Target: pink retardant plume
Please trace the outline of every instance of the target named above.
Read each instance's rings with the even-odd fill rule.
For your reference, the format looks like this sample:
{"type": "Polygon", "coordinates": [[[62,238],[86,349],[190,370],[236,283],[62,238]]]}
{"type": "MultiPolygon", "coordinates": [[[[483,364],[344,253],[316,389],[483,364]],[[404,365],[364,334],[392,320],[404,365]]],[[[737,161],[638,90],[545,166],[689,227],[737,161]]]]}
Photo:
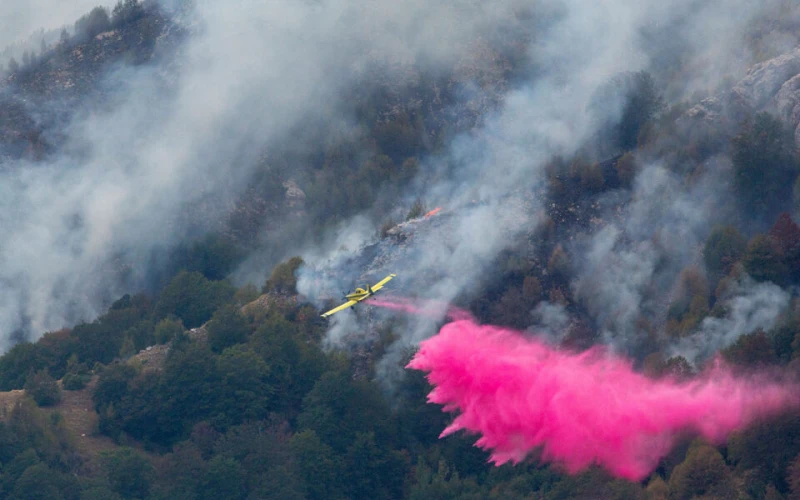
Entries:
{"type": "Polygon", "coordinates": [[[428,397],[429,402],[445,405],[444,410],[459,413],[442,437],[461,430],[481,434],[475,445],[492,452],[491,460],[498,465],[510,461],[517,464],[535,449],[541,449],[541,459],[562,464],[572,474],[595,464],[602,466],[618,477],[634,480],[646,478],[669,451],[679,433],[694,433],[713,443],[722,443],[732,431],[743,428],[757,419],[800,406],[798,387],[755,377],[738,378],[720,364],[702,377],[681,383],[671,380],[653,380],[633,371],[631,363],[598,348],[577,355],[557,350],[540,341],[508,329],[478,325],[473,320],[464,319],[444,325],[438,335],[423,342],[408,367],[429,372],[428,380],[435,387],[428,397]]]}
{"type": "Polygon", "coordinates": [[[453,320],[458,320],[473,319],[472,314],[468,311],[463,310],[450,305],[445,302],[431,300],[417,299],[393,296],[387,296],[382,299],[371,297],[367,303],[374,306],[416,315],[428,316],[438,318],[445,316],[453,320]]]}

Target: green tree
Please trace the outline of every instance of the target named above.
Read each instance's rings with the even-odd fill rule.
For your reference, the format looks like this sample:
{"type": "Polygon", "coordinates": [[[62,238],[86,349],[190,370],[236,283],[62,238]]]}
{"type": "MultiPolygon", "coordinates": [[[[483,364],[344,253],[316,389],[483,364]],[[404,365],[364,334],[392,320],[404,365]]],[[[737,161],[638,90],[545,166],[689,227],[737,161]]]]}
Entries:
{"type": "Polygon", "coordinates": [[[345,482],[348,487],[350,498],[390,499],[401,497],[405,465],[401,455],[393,451],[384,443],[378,447],[374,432],[359,432],[348,447],[344,457],[345,467],[345,482]]]}
{"type": "Polygon", "coordinates": [[[221,281],[215,282],[207,280],[201,273],[184,271],[178,274],[164,289],[155,308],[155,315],[158,320],[173,314],[179,318],[188,329],[200,326],[211,317],[215,310],[231,300],[235,292],[235,288],[227,282],[221,281]]]}
{"type": "Polygon", "coordinates": [[[673,470],[669,480],[669,488],[675,498],[688,500],[697,496],[707,495],[712,498],[734,498],[736,490],[730,473],[720,453],[713,447],[698,442],[691,447],[684,461],[673,470]]]}
{"type": "Polygon", "coordinates": [[[13,347],[0,358],[0,390],[7,391],[17,389],[22,389],[26,382],[30,370],[36,370],[43,369],[45,366],[42,350],[40,345],[27,342],[17,344],[13,347]]]}
{"type": "Polygon", "coordinates": [[[262,291],[266,293],[296,294],[297,279],[295,275],[296,272],[304,263],[301,257],[292,257],[287,261],[278,265],[274,268],[270,277],[265,284],[262,291]]]}
{"type": "Polygon", "coordinates": [[[714,228],[705,243],[703,254],[706,267],[709,272],[716,275],[724,275],[728,273],[733,265],[741,258],[745,251],[747,246],[747,241],[743,235],[735,228],[731,226],[719,226],[714,228]]]}
{"type": "Polygon", "coordinates": [[[761,479],[765,484],[775,484],[781,492],[787,490],[787,480],[786,476],[787,468],[800,451],[800,417],[792,412],[784,415],[757,422],[753,424],[745,430],[735,433],[728,438],[727,455],[728,461],[736,466],[737,471],[744,471],[757,468],[761,479]]]}
{"type": "Polygon", "coordinates": [[[324,443],[314,431],[307,430],[294,435],[290,441],[291,450],[296,460],[299,471],[306,480],[307,495],[310,500],[324,500],[342,498],[344,485],[341,476],[342,472],[339,458],[334,452],[331,447],[324,443]]]}
{"type": "Polygon", "coordinates": [[[155,341],[159,344],[166,344],[184,332],[184,328],[182,322],[178,319],[173,319],[168,317],[161,320],[155,326],[154,335],[155,341]]]}
{"type": "Polygon", "coordinates": [[[148,460],[133,449],[127,448],[122,448],[115,451],[103,453],[102,459],[111,489],[124,497],[144,498],[148,495],[154,476],[154,469],[148,460]]]}
{"type": "Polygon", "coordinates": [[[112,26],[116,28],[137,20],[144,15],[144,10],[137,0],[119,0],[112,11],[111,22],[112,26]]]}
{"type": "Polygon", "coordinates": [[[757,215],[771,218],[774,214],[787,206],[792,194],[792,186],[798,170],[798,161],[792,132],[777,118],[767,113],[763,112],[756,115],[732,141],[733,149],[732,159],[734,170],[734,183],[744,209],[757,215]]]}
{"type": "Polygon", "coordinates": [[[424,215],[428,211],[424,203],[421,199],[417,198],[410,209],[406,217],[406,221],[418,218],[424,215]]]}
{"type": "Polygon", "coordinates": [[[451,469],[443,459],[439,460],[437,469],[434,471],[420,456],[414,472],[414,480],[410,490],[409,499],[414,500],[423,500],[431,498],[435,498],[440,500],[473,499],[477,500],[486,497],[482,493],[473,479],[462,479],[457,471],[451,469]]]}
{"type": "Polygon", "coordinates": [[[773,239],[764,235],[757,235],[751,239],[748,244],[746,252],[742,260],[745,269],[752,278],[758,281],[770,281],[781,286],[786,283],[788,275],[788,270],[779,247],[773,239]]]}
{"type": "Polygon", "coordinates": [[[232,500],[245,498],[246,492],[245,473],[239,463],[234,459],[222,456],[216,456],[209,461],[206,473],[202,480],[200,499],[216,500],[223,498],[232,500]]]}
{"type": "Polygon", "coordinates": [[[50,375],[47,370],[42,370],[35,373],[31,373],[24,387],[26,394],[30,396],[39,406],[49,406],[58,403],[61,399],[61,389],[57,382],[50,375]]]}
{"type": "Polygon", "coordinates": [[[46,500],[77,499],[79,494],[79,487],[76,480],[69,476],[53,470],[44,463],[38,463],[27,468],[15,483],[11,499],[18,500],[46,500]]]}
{"type": "Polygon", "coordinates": [[[98,6],[93,9],[87,14],[78,19],[75,23],[74,28],[75,36],[80,44],[89,40],[99,34],[108,31],[111,27],[108,11],[103,7],[98,6]]]}
{"type": "Polygon", "coordinates": [[[213,316],[207,327],[209,344],[212,350],[217,353],[221,352],[226,348],[241,343],[246,342],[250,330],[246,320],[235,305],[226,305],[217,310],[213,316]]]}
{"type": "Polygon", "coordinates": [[[753,367],[769,365],[777,361],[772,341],[763,330],[760,329],[748,334],[740,336],[734,344],[722,351],[723,356],[730,362],[737,365],[753,367]]]}
{"type": "Polygon", "coordinates": [[[355,440],[356,434],[373,431],[382,443],[390,442],[391,433],[389,409],[375,386],[367,381],[353,380],[347,373],[329,372],[323,375],[303,401],[303,411],[298,418],[298,428],[314,430],[321,439],[335,450],[342,452],[355,440]]]}
{"type": "Polygon", "coordinates": [[[270,386],[274,392],[273,405],[272,410],[293,419],[299,412],[304,396],[309,393],[326,368],[327,362],[319,347],[300,338],[298,333],[296,324],[288,321],[280,314],[272,314],[262,324],[249,340],[249,345],[266,363],[270,369],[270,386]]]}
{"type": "Polygon", "coordinates": [[[163,460],[157,462],[156,479],[154,486],[155,498],[176,499],[190,499],[199,498],[202,481],[206,474],[207,466],[199,449],[194,443],[188,442],[176,444],[172,452],[164,456],[163,460]]]}
{"type": "Polygon", "coordinates": [[[216,423],[223,428],[238,424],[244,421],[263,419],[266,415],[273,392],[269,384],[269,368],[262,358],[248,348],[240,345],[226,349],[217,359],[217,369],[221,379],[217,411],[216,423]]]}
{"type": "Polygon", "coordinates": [[[640,134],[646,126],[664,107],[664,101],[658,90],[652,77],[647,71],[621,73],[599,89],[592,98],[589,107],[591,113],[606,132],[615,147],[624,151],[635,149],[640,134]]]}
{"type": "Polygon", "coordinates": [[[128,384],[137,374],[136,369],[128,364],[114,364],[103,370],[98,379],[93,395],[93,400],[98,410],[105,407],[109,404],[119,401],[127,392],[128,384]]]}
{"type": "Polygon", "coordinates": [[[781,213],[769,233],[769,237],[775,242],[783,256],[784,261],[789,271],[791,279],[795,281],[800,281],[800,227],[792,219],[788,213],[781,213]]]}

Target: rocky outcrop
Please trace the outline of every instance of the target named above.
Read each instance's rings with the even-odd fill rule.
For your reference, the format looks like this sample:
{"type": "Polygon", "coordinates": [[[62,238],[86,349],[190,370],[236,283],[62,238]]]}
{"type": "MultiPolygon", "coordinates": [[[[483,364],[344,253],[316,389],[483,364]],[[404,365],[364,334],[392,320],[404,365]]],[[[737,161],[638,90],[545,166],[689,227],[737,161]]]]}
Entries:
{"type": "Polygon", "coordinates": [[[679,121],[690,130],[700,127],[718,127],[727,122],[736,123],[757,112],[766,111],[777,114],[795,131],[795,141],[800,146],[800,48],[753,66],[742,79],[728,91],[703,100],[685,112],[679,121]]]}
{"type": "Polygon", "coordinates": [[[785,121],[793,126],[795,131],[794,135],[796,144],[800,145],[800,75],[796,75],[782,85],[775,98],[775,103],[778,110],[779,114],[785,121]]]}
{"type": "Polygon", "coordinates": [[[730,98],[731,104],[744,110],[761,110],[770,107],[773,103],[776,95],[785,83],[800,72],[800,47],[788,53],[758,64],[749,69],[746,76],[731,89],[730,98]]]}

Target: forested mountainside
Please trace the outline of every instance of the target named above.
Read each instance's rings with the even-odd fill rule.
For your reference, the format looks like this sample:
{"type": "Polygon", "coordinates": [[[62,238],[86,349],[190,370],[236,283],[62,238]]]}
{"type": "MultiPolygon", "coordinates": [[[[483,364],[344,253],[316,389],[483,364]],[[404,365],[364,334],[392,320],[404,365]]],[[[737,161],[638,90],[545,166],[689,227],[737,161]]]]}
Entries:
{"type": "MultiPolygon", "coordinates": [[[[42,13],[31,37],[0,48],[0,359],[0,485],[2,498],[654,498],[794,498],[800,495],[800,364],[800,155],[800,7],[782,0],[721,6],[709,1],[587,4],[576,0],[472,2],[225,2],[124,0],[54,24],[42,13]],[[578,454],[602,437],[655,458],[643,474],[626,472],[598,455],[571,462],[526,433],[527,420],[500,446],[485,437],[525,414],[522,406],[480,413],[517,389],[533,401],[557,373],[519,379],[507,369],[539,340],[569,367],[614,369],[652,392],[636,393],[593,372],[610,400],[558,418],[607,421],[620,403],[631,404],[621,435],[588,424],[567,437],[578,454]],[[498,388],[467,405],[427,403],[454,387],[469,400],[471,377],[483,372],[476,354],[462,377],[447,381],[406,365],[455,323],[524,338],[485,384],[498,388]],[[375,299],[323,320],[319,314],[338,304],[342,293],[392,274],[397,275],[375,299]],[[692,399],[729,377],[742,383],[715,395],[732,411],[724,433],[707,430],[719,417],[692,399]],[[654,400],[664,405],[689,397],[687,424],[662,431],[654,400]],[[772,412],[750,406],[770,407],[775,386],[788,397],[772,412]],[[649,422],[641,435],[634,421],[640,416],[649,422]],[[439,435],[451,427],[478,431],[439,435]],[[514,459],[497,467],[500,451],[514,459]]],[[[554,389],[538,407],[558,407],[575,393],[554,389]]],[[[559,426],[542,420],[543,436],[559,426]]],[[[519,372],[545,362],[524,360],[519,372]]]]}

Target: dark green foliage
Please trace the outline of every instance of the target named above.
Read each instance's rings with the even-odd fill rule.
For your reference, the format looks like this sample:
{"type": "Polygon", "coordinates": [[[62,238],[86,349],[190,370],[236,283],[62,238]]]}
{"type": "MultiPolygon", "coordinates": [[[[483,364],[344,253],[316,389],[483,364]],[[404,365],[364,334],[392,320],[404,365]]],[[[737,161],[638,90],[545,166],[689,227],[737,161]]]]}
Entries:
{"type": "Polygon", "coordinates": [[[627,151],[635,148],[640,134],[648,123],[663,109],[664,105],[663,99],[656,87],[651,75],[646,71],[622,73],[614,78],[594,95],[590,104],[589,109],[609,137],[611,143],[619,150],[627,151]]]}
{"type": "Polygon", "coordinates": [[[93,400],[98,410],[107,406],[112,403],[119,400],[127,391],[128,382],[134,378],[137,373],[136,369],[129,365],[125,364],[115,364],[104,369],[100,375],[93,394],[93,400]]]}
{"type": "Polygon", "coordinates": [[[758,422],[747,429],[732,435],[728,441],[728,461],[735,465],[738,470],[742,471],[758,468],[761,480],[766,484],[772,483],[781,491],[786,491],[787,487],[786,475],[789,464],[800,451],[800,416],[791,413],[775,418],[758,422]]]}
{"type": "Polygon", "coordinates": [[[111,24],[107,10],[103,7],[96,7],[87,14],[81,17],[74,25],[75,38],[78,43],[83,43],[103,32],[107,31],[111,28],[111,24]]]}
{"type": "Polygon", "coordinates": [[[144,14],[144,10],[137,0],[119,0],[112,11],[111,21],[111,25],[116,28],[135,21],[142,17],[144,14]]]}
{"type": "Polygon", "coordinates": [[[162,461],[157,462],[155,489],[155,498],[174,499],[189,499],[199,498],[202,480],[205,476],[206,464],[200,451],[197,446],[190,442],[184,442],[175,446],[172,452],[166,455],[162,461]]]}
{"type": "Polygon", "coordinates": [[[774,241],[781,253],[788,270],[790,279],[795,283],[800,281],[800,226],[797,225],[788,213],[782,213],[768,233],[770,238],[774,241]]]}
{"type": "Polygon", "coordinates": [[[251,302],[257,299],[260,295],[258,288],[254,285],[249,283],[245,285],[237,290],[234,296],[234,301],[237,305],[242,306],[246,305],[251,302]]]}
{"type": "Polygon", "coordinates": [[[94,485],[88,487],[81,492],[80,500],[123,500],[121,496],[115,492],[108,486],[104,484],[94,485]]]}
{"type": "Polygon", "coordinates": [[[739,337],[735,343],[722,351],[724,358],[731,363],[742,366],[754,367],[763,366],[775,363],[777,361],[772,340],[767,335],[762,329],[739,337]]]}
{"type": "Polygon", "coordinates": [[[735,228],[731,226],[723,226],[714,228],[705,243],[703,254],[706,267],[710,274],[724,275],[728,273],[733,265],[741,258],[744,253],[747,246],[747,242],[744,236],[735,228]]]}
{"type": "Polygon", "coordinates": [[[40,359],[41,351],[39,344],[34,344],[26,342],[16,345],[0,358],[0,389],[6,391],[16,389],[21,389],[24,385],[30,370],[41,369],[43,364],[40,359]]]}
{"type": "Polygon", "coordinates": [[[133,449],[127,448],[121,448],[112,452],[105,452],[102,458],[103,464],[112,490],[127,498],[145,498],[150,490],[154,474],[153,467],[147,459],[133,449]]]}
{"type": "Polygon", "coordinates": [[[142,320],[124,332],[125,341],[129,342],[133,349],[133,354],[134,354],[151,345],[155,344],[154,326],[151,320],[142,320]]]}
{"type": "Polygon", "coordinates": [[[781,285],[786,284],[788,277],[788,269],[786,265],[780,248],[774,239],[764,235],[756,235],[748,244],[746,252],[743,257],[742,261],[747,272],[752,278],[758,281],[770,281],[776,284],[781,285]]]}
{"type": "Polygon", "coordinates": [[[430,446],[437,443],[441,432],[447,424],[448,418],[447,414],[441,411],[441,406],[426,403],[426,397],[432,388],[427,381],[424,374],[419,371],[410,371],[404,376],[398,396],[401,402],[398,409],[397,416],[402,434],[401,441],[409,443],[417,442],[423,446],[430,446]]]}
{"type": "Polygon", "coordinates": [[[155,319],[161,319],[173,314],[182,321],[187,328],[193,328],[201,325],[210,318],[216,309],[230,301],[235,293],[235,288],[227,282],[221,281],[208,281],[201,273],[184,271],[178,274],[164,289],[155,308],[155,319]]]}
{"type": "Polygon", "coordinates": [[[216,367],[216,361],[208,346],[192,342],[183,351],[173,352],[167,362],[161,383],[162,387],[160,393],[163,400],[163,407],[154,409],[168,420],[163,423],[162,434],[156,439],[166,443],[188,432],[195,423],[208,418],[218,406],[220,377],[216,367]]]}
{"type": "Polygon", "coordinates": [[[735,175],[734,180],[735,186],[740,198],[741,206],[750,214],[771,218],[778,212],[789,207],[793,183],[798,171],[798,161],[792,134],[779,119],[767,113],[758,113],[733,140],[733,152],[732,157],[735,175]]]}
{"type": "Polygon", "coordinates": [[[146,343],[150,337],[149,327],[147,322],[142,323],[142,319],[148,312],[146,304],[141,304],[133,301],[129,303],[124,296],[107,313],[91,323],[86,323],[76,326],[71,333],[75,340],[75,351],[82,362],[90,364],[97,362],[105,364],[109,363],[119,355],[126,336],[130,335],[132,344],[134,337],[146,343]],[[127,331],[137,325],[137,330],[127,331]]]}
{"type": "Polygon", "coordinates": [[[166,318],[155,324],[154,335],[154,340],[159,344],[164,344],[173,340],[184,332],[184,328],[182,322],[178,319],[166,318]]]}
{"type": "Polygon", "coordinates": [[[406,217],[406,221],[417,218],[421,217],[428,211],[426,206],[422,200],[418,198],[415,201],[409,211],[406,217]]]}
{"type": "Polygon", "coordinates": [[[35,344],[24,342],[16,345],[0,358],[0,390],[21,389],[25,383],[29,372],[47,369],[54,378],[61,378],[67,370],[67,360],[77,351],[77,339],[67,330],[61,330],[47,333],[35,344]]]}
{"type": "MultiPolygon", "coordinates": [[[[251,497],[259,498],[290,499],[300,499],[306,497],[302,478],[299,474],[289,445],[291,434],[286,422],[275,421],[258,421],[231,428],[216,442],[214,449],[216,455],[225,459],[234,461],[240,465],[245,477],[243,482],[251,497]]],[[[230,472],[230,468],[224,468],[230,472]]]]}
{"type": "Polygon", "coordinates": [[[39,406],[49,406],[58,403],[61,399],[61,388],[52,376],[45,369],[35,373],[31,373],[26,382],[24,387],[26,394],[30,396],[39,406]]]}
{"type": "Polygon", "coordinates": [[[197,498],[211,500],[222,498],[235,500],[245,498],[246,492],[246,475],[239,463],[235,460],[231,458],[221,456],[217,456],[209,461],[206,472],[201,480],[201,487],[197,498]]]}
{"type": "Polygon", "coordinates": [[[53,470],[45,463],[36,463],[26,469],[15,483],[12,493],[9,498],[21,500],[62,500],[79,498],[79,487],[76,480],[72,477],[53,470]]]}
{"type": "Polygon", "coordinates": [[[303,411],[298,418],[298,428],[314,430],[320,438],[338,452],[345,451],[356,438],[356,434],[372,431],[380,442],[385,443],[392,438],[393,431],[388,407],[374,385],[363,381],[354,380],[346,373],[328,372],[323,375],[303,401],[303,411]]]}
{"type": "Polygon", "coordinates": [[[241,261],[244,255],[241,249],[236,246],[229,240],[217,235],[209,235],[204,239],[189,245],[183,245],[174,251],[173,259],[175,268],[185,271],[200,273],[208,279],[214,281],[225,279],[241,261]]]}
{"type": "Polygon", "coordinates": [[[226,305],[217,310],[213,316],[207,327],[209,344],[212,350],[217,353],[221,352],[226,348],[246,341],[250,330],[246,320],[236,305],[226,305]]]}
{"type": "Polygon", "coordinates": [[[78,499],[78,489],[75,479],[65,474],[72,462],[74,451],[62,421],[50,417],[41,410],[30,400],[24,399],[13,407],[5,422],[0,422],[0,458],[3,464],[3,472],[0,476],[0,498],[41,498],[35,487],[38,483],[41,487],[39,491],[46,493],[48,498],[78,499]]]}
{"type": "MultiPolygon", "coordinates": [[[[443,500],[470,499],[479,500],[485,498],[474,479],[462,479],[457,471],[453,471],[443,459],[439,461],[435,471],[421,459],[415,466],[413,485],[409,493],[409,499],[414,500],[423,500],[434,498],[443,500]]],[[[507,492],[503,492],[505,498],[510,498],[507,492]]]]}
{"type": "Polygon", "coordinates": [[[80,374],[68,373],[63,377],[62,382],[63,389],[71,391],[82,390],[88,383],[91,379],[91,376],[87,374],[80,374]]]}
{"type": "Polygon", "coordinates": [[[687,454],[685,461],[674,469],[669,480],[669,487],[675,499],[688,500],[696,496],[707,495],[713,498],[735,498],[735,487],[731,475],[720,453],[713,447],[699,443],[692,446],[687,454]]]}
{"type": "Polygon", "coordinates": [[[350,498],[391,499],[400,497],[402,493],[403,479],[403,473],[407,466],[403,455],[394,451],[383,442],[379,447],[374,432],[358,432],[348,447],[344,457],[345,482],[350,498]]]}
{"type": "Polygon", "coordinates": [[[304,264],[302,258],[298,257],[292,257],[287,261],[278,265],[273,269],[272,273],[262,289],[263,293],[274,293],[297,294],[296,288],[297,280],[295,274],[299,267],[304,264]]]}
{"type": "Polygon", "coordinates": [[[213,422],[220,428],[225,428],[246,421],[266,418],[273,391],[269,384],[270,380],[270,369],[263,359],[251,350],[243,346],[234,346],[224,351],[217,359],[217,369],[221,378],[221,385],[218,391],[217,411],[213,422]]]}
{"type": "Polygon", "coordinates": [[[77,351],[81,360],[88,363],[95,362],[108,363],[118,356],[124,340],[124,329],[115,329],[99,322],[82,324],[75,327],[72,334],[78,339],[78,347],[77,351]]]}
{"type": "Polygon", "coordinates": [[[294,417],[299,413],[303,397],[313,388],[315,383],[326,369],[326,360],[317,346],[311,345],[299,338],[296,325],[277,314],[272,314],[253,335],[249,342],[250,347],[263,359],[269,367],[270,374],[269,379],[275,398],[273,410],[289,417],[294,417]]]}
{"type": "Polygon", "coordinates": [[[342,476],[342,465],[339,458],[334,452],[332,448],[323,442],[314,431],[307,430],[294,435],[290,441],[290,447],[297,464],[298,469],[301,475],[306,478],[307,497],[311,500],[323,500],[343,498],[345,485],[342,476]]]}

